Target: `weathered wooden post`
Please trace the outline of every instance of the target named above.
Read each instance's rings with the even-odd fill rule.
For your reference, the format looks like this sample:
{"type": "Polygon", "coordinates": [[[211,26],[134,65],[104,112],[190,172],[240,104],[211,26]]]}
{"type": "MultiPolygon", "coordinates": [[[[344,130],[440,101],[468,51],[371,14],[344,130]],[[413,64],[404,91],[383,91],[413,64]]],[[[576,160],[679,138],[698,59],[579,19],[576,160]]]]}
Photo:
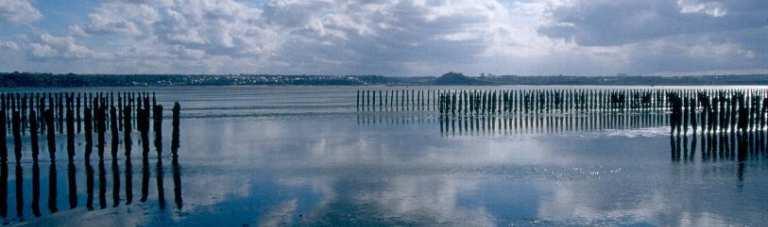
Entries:
{"type": "MultiPolygon", "coordinates": [[[[98,163],[98,167],[99,171],[98,175],[99,181],[98,189],[99,195],[99,204],[101,209],[105,209],[107,207],[106,196],[106,170],[104,164],[104,160],[103,158],[99,158],[98,163]]],[[[106,102],[101,103],[106,105],[106,102]]]]}
{"type": "Polygon", "coordinates": [[[174,199],[176,206],[177,210],[181,210],[183,206],[182,191],[181,174],[181,170],[177,156],[173,156],[172,159],[173,183],[174,181],[174,199]]]}
{"type": "Polygon", "coordinates": [[[157,158],[160,159],[162,158],[162,130],[163,110],[163,106],[157,104],[153,110],[154,111],[153,116],[153,129],[155,137],[155,143],[154,143],[157,153],[157,158]]]}
{"type": "Polygon", "coordinates": [[[118,92],[117,95],[117,105],[116,109],[117,113],[117,127],[118,131],[122,130],[122,122],[123,104],[122,93],[118,92]]]}
{"type": "Polygon", "coordinates": [[[66,137],[67,143],[67,149],[68,159],[71,163],[74,158],[75,152],[75,143],[74,139],[75,139],[74,113],[72,109],[68,107],[67,106],[66,113],[66,129],[67,133],[66,137]]]}
{"type": "Polygon", "coordinates": [[[172,111],[172,152],[175,157],[177,154],[178,149],[180,146],[179,135],[180,137],[180,112],[181,108],[179,103],[175,101],[172,111]]]}
{"type": "Polygon", "coordinates": [[[120,109],[123,113],[123,128],[124,138],[123,140],[125,153],[126,173],[125,182],[126,204],[131,204],[132,200],[132,165],[131,161],[132,139],[131,132],[132,134],[132,127],[131,123],[132,119],[132,107],[129,101],[125,106],[120,109]]]}
{"type": "Polygon", "coordinates": [[[22,150],[21,125],[21,123],[20,114],[18,110],[14,110],[12,114],[12,131],[14,142],[14,148],[15,160],[17,163],[21,163],[22,150]]]}
{"type": "Polygon", "coordinates": [[[356,91],[356,111],[360,112],[360,91],[358,88],[356,91]]]}
{"type": "Polygon", "coordinates": [[[96,106],[94,106],[95,112],[97,136],[97,146],[98,156],[101,161],[104,155],[106,140],[105,142],[106,124],[106,117],[105,108],[106,102],[100,98],[100,101],[98,101],[96,106]]]}

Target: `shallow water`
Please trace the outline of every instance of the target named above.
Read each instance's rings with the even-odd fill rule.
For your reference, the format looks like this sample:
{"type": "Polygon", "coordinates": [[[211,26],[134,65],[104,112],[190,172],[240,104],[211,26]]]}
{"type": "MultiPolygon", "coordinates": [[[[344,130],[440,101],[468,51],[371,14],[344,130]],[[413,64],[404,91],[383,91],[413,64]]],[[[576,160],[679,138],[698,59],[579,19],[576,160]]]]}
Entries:
{"type": "MultiPolygon", "coordinates": [[[[576,131],[557,133],[484,133],[447,135],[442,133],[438,116],[422,113],[355,114],[355,87],[184,87],[156,89],[158,101],[169,109],[174,100],[182,103],[181,146],[179,152],[181,203],[175,202],[173,171],[169,143],[165,144],[162,169],[158,169],[154,149],[150,152],[148,200],[139,202],[144,167],[138,155],[134,155],[132,174],[134,202],[127,206],[124,189],[120,190],[118,205],[113,207],[112,158],[107,151],[104,168],[106,208],[101,209],[97,194],[93,211],[87,208],[86,173],[82,154],[83,144],[78,144],[75,168],[77,207],[69,208],[67,155],[60,155],[56,164],[57,213],[50,212],[48,195],[51,166],[43,144],[40,163],[41,217],[35,217],[31,209],[32,174],[33,168],[27,145],[22,163],[24,191],[21,220],[16,210],[16,171],[14,162],[9,163],[6,223],[26,225],[99,226],[135,226],[182,225],[186,226],[299,225],[445,225],[464,226],[551,225],[760,225],[768,221],[768,168],[763,157],[740,163],[733,161],[701,161],[700,154],[685,163],[670,159],[670,138],[667,127],[576,131]],[[157,177],[161,174],[165,206],[161,208],[157,177]]],[[[98,194],[101,169],[95,158],[91,162],[98,194]]],[[[123,155],[118,155],[119,175],[123,181],[126,174],[123,155]]],[[[166,120],[164,137],[170,141],[170,121],[166,120]]],[[[134,88],[104,88],[100,90],[138,90],[134,88]]],[[[65,150],[62,142],[57,150],[65,150]]]]}

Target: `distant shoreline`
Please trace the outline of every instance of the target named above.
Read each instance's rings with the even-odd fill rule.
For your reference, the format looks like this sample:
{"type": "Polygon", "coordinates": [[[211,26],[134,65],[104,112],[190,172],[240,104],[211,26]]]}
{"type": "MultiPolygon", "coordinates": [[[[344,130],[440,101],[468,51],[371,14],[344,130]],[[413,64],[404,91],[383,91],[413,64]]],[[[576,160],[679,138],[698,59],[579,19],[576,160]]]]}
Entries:
{"type": "Polygon", "coordinates": [[[490,76],[470,77],[457,73],[449,73],[439,77],[393,77],[374,75],[343,75],[339,76],[319,75],[273,75],[263,74],[241,75],[159,75],[143,74],[139,75],[97,74],[61,74],[39,73],[0,73],[0,87],[5,88],[38,87],[174,87],[207,86],[377,86],[481,86],[510,85],[549,86],[696,86],[709,85],[713,86],[756,85],[768,85],[768,75],[761,74],[747,75],[660,76],[490,76]]]}

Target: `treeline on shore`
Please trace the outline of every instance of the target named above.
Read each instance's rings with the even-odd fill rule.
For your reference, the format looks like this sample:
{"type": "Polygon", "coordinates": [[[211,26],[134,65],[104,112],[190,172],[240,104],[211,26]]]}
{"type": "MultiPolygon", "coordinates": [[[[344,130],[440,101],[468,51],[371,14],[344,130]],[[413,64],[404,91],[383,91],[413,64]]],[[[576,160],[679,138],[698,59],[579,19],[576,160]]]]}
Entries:
{"type": "Polygon", "coordinates": [[[151,86],[216,86],[239,85],[385,85],[393,86],[446,85],[645,85],[649,86],[660,85],[768,85],[768,75],[754,74],[750,75],[688,76],[539,76],[487,76],[473,77],[465,76],[459,73],[448,73],[439,77],[392,77],[376,75],[276,75],[270,74],[226,75],[143,74],[64,74],[14,72],[10,73],[0,73],[0,87],[59,87],[136,86],[142,87],[151,86]]]}

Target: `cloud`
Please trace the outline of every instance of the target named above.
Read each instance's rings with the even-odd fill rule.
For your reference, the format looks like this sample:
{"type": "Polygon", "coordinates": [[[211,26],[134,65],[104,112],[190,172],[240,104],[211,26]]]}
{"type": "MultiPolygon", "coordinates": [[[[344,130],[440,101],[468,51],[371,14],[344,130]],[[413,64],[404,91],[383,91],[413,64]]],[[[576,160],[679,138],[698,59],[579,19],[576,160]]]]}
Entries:
{"type": "Polygon", "coordinates": [[[264,73],[438,75],[448,71],[460,71],[470,74],[488,73],[501,74],[558,74],[601,75],[618,73],[647,74],[666,72],[742,71],[767,69],[768,38],[768,2],[757,0],[731,1],[709,0],[548,0],[544,1],[458,0],[371,0],[363,1],[329,0],[304,1],[294,0],[269,0],[253,2],[234,0],[110,0],[97,3],[82,14],[82,20],[72,20],[64,32],[35,28],[12,37],[0,37],[18,44],[18,49],[31,53],[33,62],[15,65],[18,70],[41,69],[114,73],[264,73]],[[43,34],[72,40],[57,50],[39,38],[43,34]],[[54,57],[60,61],[73,61],[56,67],[44,67],[39,60],[54,57]]]}
{"type": "Polygon", "coordinates": [[[31,1],[27,0],[0,0],[0,21],[6,21],[15,24],[24,24],[34,22],[42,18],[42,14],[32,5],[31,1]]]}
{"type": "Polygon", "coordinates": [[[361,2],[328,3],[318,11],[316,6],[303,3],[286,3],[266,6],[267,15],[287,15],[289,11],[300,14],[294,18],[275,21],[283,27],[291,27],[289,40],[278,60],[284,62],[299,62],[306,68],[316,68],[323,72],[341,68],[351,72],[360,70],[373,71],[377,73],[419,71],[423,66],[441,67],[454,64],[471,64],[489,48],[493,37],[505,29],[493,27],[494,15],[504,13],[505,8],[495,1],[431,1],[427,2],[415,1],[371,1],[361,2]]]}
{"type": "Polygon", "coordinates": [[[628,65],[634,71],[657,72],[666,72],[705,71],[721,69],[732,69],[734,70],[764,66],[761,62],[763,57],[759,56],[754,50],[747,49],[742,44],[725,41],[714,41],[706,37],[700,38],[676,37],[628,45],[626,47],[628,65]]]}
{"type": "Polygon", "coordinates": [[[174,2],[160,1],[113,1],[104,3],[95,9],[89,16],[89,22],[80,28],[75,26],[75,30],[81,30],[89,35],[117,35],[124,44],[135,46],[148,44],[153,46],[156,51],[162,51],[166,54],[183,58],[211,56],[254,57],[266,56],[276,48],[277,34],[264,23],[260,16],[261,10],[236,1],[217,1],[191,0],[174,2]]]}
{"type": "Polygon", "coordinates": [[[29,44],[29,56],[33,59],[38,60],[65,59],[63,60],[74,59],[81,59],[95,57],[97,56],[96,52],[82,45],[76,43],[74,38],[70,36],[54,36],[46,33],[42,34],[29,44]]]}
{"type": "Polygon", "coordinates": [[[15,42],[11,41],[4,41],[0,40],[0,49],[17,50],[19,49],[18,45],[15,42]]]}
{"type": "Polygon", "coordinates": [[[539,32],[549,37],[567,39],[586,46],[608,46],[625,44],[678,35],[700,35],[714,32],[735,31],[747,29],[764,27],[768,24],[765,16],[768,12],[768,2],[756,0],[735,1],[691,0],[680,0],[676,2],[665,0],[653,0],[641,1],[623,0],[619,1],[603,0],[591,1],[577,0],[570,4],[564,5],[550,9],[551,19],[549,24],[541,27],[539,32]]]}
{"type": "Polygon", "coordinates": [[[677,3],[681,13],[702,13],[714,17],[721,17],[726,15],[727,11],[724,6],[723,2],[713,1],[687,0],[678,0],[677,3]]]}
{"type": "Polygon", "coordinates": [[[434,68],[452,64],[473,64],[478,56],[484,54],[502,34],[511,34],[508,27],[496,20],[508,14],[506,8],[496,1],[363,1],[303,1],[271,0],[258,7],[235,1],[216,1],[194,0],[174,2],[149,1],[110,1],[99,6],[90,13],[88,23],[72,27],[73,34],[118,37],[116,41],[130,49],[139,45],[151,45],[154,53],[146,53],[151,56],[170,56],[186,61],[192,59],[207,63],[216,58],[244,59],[252,64],[236,65],[231,67],[240,71],[255,70],[278,72],[361,73],[411,73],[422,68],[434,68]]]}
{"type": "Polygon", "coordinates": [[[623,65],[622,70],[627,72],[649,74],[664,72],[674,73],[716,71],[726,72],[730,70],[736,72],[746,69],[768,68],[765,64],[768,43],[757,34],[765,34],[768,5],[765,1],[667,0],[628,1],[586,1],[578,0],[549,9],[549,21],[538,29],[539,34],[591,49],[612,49],[617,64],[623,65]]]}

